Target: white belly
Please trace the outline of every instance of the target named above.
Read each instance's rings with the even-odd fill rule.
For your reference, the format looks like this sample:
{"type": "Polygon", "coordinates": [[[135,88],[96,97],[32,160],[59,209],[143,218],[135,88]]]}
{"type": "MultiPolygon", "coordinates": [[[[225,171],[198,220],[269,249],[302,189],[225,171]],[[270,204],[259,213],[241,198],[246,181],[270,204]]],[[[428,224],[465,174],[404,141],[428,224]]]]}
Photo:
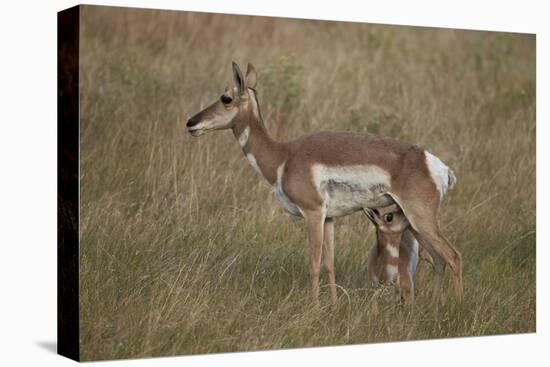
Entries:
{"type": "Polygon", "coordinates": [[[365,207],[378,207],[388,205],[392,203],[392,199],[384,195],[390,189],[390,176],[388,172],[378,166],[372,165],[333,167],[321,165],[315,165],[313,169],[315,180],[322,196],[324,197],[327,217],[335,217],[347,215],[360,210],[365,207]]]}
{"type": "MultiPolygon", "coordinates": [[[[390,183],[390,176],[388,172],[378,166],[370,165],[331,167],[317,164],[312,169],[316,188],[323,198],[326,211],[326,217],[335,217],[348,215],[360,210],[365,207],[380,207],[390,205],[394,201],[384,194],[389,191],[390,183]]],[[[284,164],[277,169],[277,181],[273,188],[274,194],[285,211],[297,216],[302,216],[300,209],[285,193],[282,184],[282,177],[284,169],[284,164]]]]}

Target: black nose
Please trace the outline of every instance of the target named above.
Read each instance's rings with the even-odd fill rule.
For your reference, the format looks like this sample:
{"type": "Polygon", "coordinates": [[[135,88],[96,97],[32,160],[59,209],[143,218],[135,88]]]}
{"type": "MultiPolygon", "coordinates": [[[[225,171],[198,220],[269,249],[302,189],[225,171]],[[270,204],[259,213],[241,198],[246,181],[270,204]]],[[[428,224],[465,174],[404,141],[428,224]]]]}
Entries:
{"type": "Polygon", "coordinates": [[[191,117],[193,118],[190,118],[186,124],[186,125],[188,128],[196,125],[199,123],[198,119],[195,118],[195,117],[191,117]]]}

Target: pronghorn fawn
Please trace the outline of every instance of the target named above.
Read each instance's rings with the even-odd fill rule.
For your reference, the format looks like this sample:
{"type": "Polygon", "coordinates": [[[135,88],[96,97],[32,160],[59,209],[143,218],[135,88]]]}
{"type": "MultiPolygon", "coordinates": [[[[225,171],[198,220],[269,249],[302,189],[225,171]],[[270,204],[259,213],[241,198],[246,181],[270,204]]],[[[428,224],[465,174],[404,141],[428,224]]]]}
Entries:
{"type": "MultiPolygon", "coordinates": [[[[369,253],[367,260],[367,267],[370,284],[375,287],[388,286],[398,290],[397,294],[409,304],[414,303],[414,283],[413,278],[417,267],[419,256],[419,245],[412,232],[408,231],[409,223],[398,205],[393,204],[387,207],[376,209],[365,208],[365,213],[376,227],[376,241],[369,253]]],[[[389,297],[393,300],[394,291],[389,297]]]]}
{"type": "Polygon", "coordinates": [[[249,63],[245,77],[237,64],[233,63],[234,87],[226,88],[218,100],[189,119],[186,125],[189,133],[195,137],[212,130],[231,129],[251,166],[268,181],[281,205],[289,213],[304,218],[307,228],[309,248],[309,269],[313,301],[318,304],[321,255],[323,250],[332,300],[337,300],[334,264],[334,219],[368,208],[381,208],[395,203],[401,208],[409,223],[413,234],[420,244],[427,249],[433,258],[436,275],[433,286],[438,291],[447,264],[452,269],[455,291],[460,297],[463,292],[461,255],[441,233],[438,223],[438,212],[440,201],[454,181],[452,171],[439,159],[424,149],[389,138],[368,134],[345,132],[321,132],[308,135],[286,142],[276,141],[269,135],[264,125],[256,91],[257,77],[255,68],[249,63]]]}

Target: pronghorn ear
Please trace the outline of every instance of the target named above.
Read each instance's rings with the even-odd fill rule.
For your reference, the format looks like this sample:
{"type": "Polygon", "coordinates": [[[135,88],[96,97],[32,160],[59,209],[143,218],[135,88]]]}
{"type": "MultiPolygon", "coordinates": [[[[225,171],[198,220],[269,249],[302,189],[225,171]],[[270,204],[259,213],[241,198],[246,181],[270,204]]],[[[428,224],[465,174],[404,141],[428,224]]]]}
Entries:
{"type": "Polygon", "coordinates": [[[246,87],[254,89],[256,87],[257,81],[257,75],[255,67],[250,63],[248,63],[245,82],[246,86],[246,87]]]}
{"type": "Polygon", "coordinates": [[[243,95],[245,91],[245,84],[243,76],[241,71],[238,65],[234,62],[232,63],[233,73],[233,77],[238,90],[238,95],[243,95]]]}

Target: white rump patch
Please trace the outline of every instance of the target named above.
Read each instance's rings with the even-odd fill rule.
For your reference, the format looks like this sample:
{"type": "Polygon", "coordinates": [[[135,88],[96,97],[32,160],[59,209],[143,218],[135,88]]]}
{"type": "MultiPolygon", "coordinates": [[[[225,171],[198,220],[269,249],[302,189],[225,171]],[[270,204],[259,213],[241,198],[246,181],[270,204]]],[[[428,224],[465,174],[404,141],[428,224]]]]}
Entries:
{"type": "Polygon", "coordinates": [[[249,162],[254,169],[254,170],[260,174],[262,174],[261,170],[258,165],[256,160],[253,154],[249,153],[245,155],[247,156],[246,157],[249,162]]]}
{"type": "Polygon", "coordinates": [[[432,179],[434,182],[440,195],[440,199],[443,199],[449,189],[450,177],[450,170],[440,159],[429,152],[425,150],[426,162],[427,166],[430,172],[432,179]]]}
{"type": "Polygon", "coordinates": [[[250,132],[250,128],[251,127],[247,126],[238,138],[239,145],[243,148],[246,146],[249,136],[250,132]]]}
{"type": "Polygon", "coordinates": [[[288,212],[293,215],[299,216],[303,216],[300,210],[287,196],[283,191],[282,180],[285,164],[286,162],[282,164],[277,168],[277,179],[276,183],[273,187],[273,191],[281,206],[288,212]]]}
{"type": "Polygon", "coordinates": [[[397,247],[391,244],[386,244],[386,247],[385,245],[386,250],[389,254],[391,257],[398,258],[399,256],[399,246],[397,246],[397,247]]]}

